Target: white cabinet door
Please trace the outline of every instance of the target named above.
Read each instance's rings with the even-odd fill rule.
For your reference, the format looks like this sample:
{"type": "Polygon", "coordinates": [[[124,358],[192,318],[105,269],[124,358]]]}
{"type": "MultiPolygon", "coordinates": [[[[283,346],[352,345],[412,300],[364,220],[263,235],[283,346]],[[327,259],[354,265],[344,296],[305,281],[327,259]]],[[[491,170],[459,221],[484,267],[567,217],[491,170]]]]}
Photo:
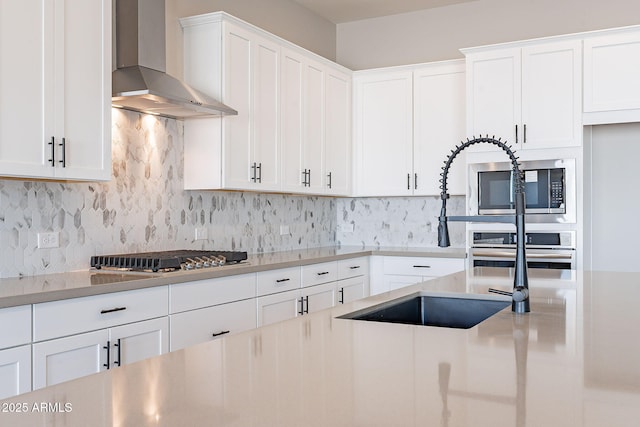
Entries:
{"type": "Polygon", "coordinates": [[[388,196],[412,194],[413,166],[412,162],[413,126],[412,118],[413,106],[412,71],[404,71],[354,75],[355,95],[355,127],[357,183],[356,193],[360,196],[388,196]]]}
{"type": "Polygon", "coordinates": [[[247,300],[194,310],[171,315],[171,336],[170,343],[172,351],[246,330],[256,328],[257,322],[256,302],[255,297],[247,300]]]}
{"type": "Polygon", "coordinates": [[[112,0],[85,1],[81,0],[58,0],[54,2],[55,23],[53,36],[55,41],[55,73],[57,77],[53,90],[55,126],[52,136],[56,136],[56,148],[56,178],[73,179],[109,180],[111,176],[111,24],[112,0]]]}
{"type": "Polygon", "coordinates": [[[305,188],[306,192],[315,193],[324,193],[324,180],[325,124],[325,70],[323,66],[315,61],[308,61],[306,68],[306,83],[305,91],[306,93],[304,129],[305,134],[304,139],[304,149],[303,151],[304,167],[307,171],[305,188]]]}
{"type": "Polygon", "coordinates": [[[303,314],[311,313],[335,306],[336,296],[336,286],[334,282],[318,285],[303,289],[303,314]]]}
{"type": "Polygon", "coordinates": [[[584,39],[584,113],[606,113],[603,117],[593,122],[594,124],[638,121],[640,105],[640,82],[638,78],[640,71],[640,33],[637,29],[590,37],[584,39]]]}
{"type": "Polygon", "coordinates": [[[345,304],[368,296],[369,282],[369,276],[365,275],[346,279],[336,282],[336,304],[345,304]]]}
{"type": "Polygon", "coordinates": [[[282,169],[282,186],[284,191],[300,192],[303,188],[303,177],[304,163],[303,154],[305,133],[304,129],[305,91],[305,58],[296,52],[283,48],[281,70],[282,74],[281,85],[281,119],[282,169]]]}
{"type": "Polygon", "coordinates": [[[582,56],[581,41],[558,42],[522,48],[522,122],[521,149],[581,146],[583,132],[582,125],[582,56]]]}
{"type": "Polygon", "coordinates": [[[300,290],[296,290],[258,297],[257,300],[258,327],[297,317],[303,313],[303,302],[300,290]]]}
{"type": "MultiPolygon", "coordinates": [[[[444,162],[455,146],[466,139],[465,124],[465,67],[463,62],[452,64],[435,64],[425,66],[414,71],[414,140],[413,156],[414,178],[414,195],[440,195],[440,175],[444,162]]],[[[448,177],[447,193],[454,195],[464,195],[466,191],[465,179],[466,173],[464,151],[452,165],[448,177]]]]}
{"type": "Polygon", "coordinates": [[[325,91],[325,146],[324,193],[334,195],[347,195],[351,194],[352,170],[351,108],[352,89],[350,75],[329,69],[326,74],[325,91]]]}
{"type": "Polygon", "coordinates": [[[36,389],[70,380],[102,371],[107,369],[107,342],[109,338],[108,329],[101,330],[33,344],[33,388],[36,389]]]}
{"type": "Polygon", "coordinates": [[[0,350],[0,399],[6,398],[31,391],[31,344],[4,350],[0,350]]]}
{"type": "MultiPolygon", "coordinates": [[[[466,75],[467,83],[467,135],[476,137],[485,136],[499,138],[511,144],[517,144],[520,136],[515,134],[523,131],[515,127],[521,123],[520,109],[521,97],[520,83],[521,69],[520,48],[495,50],[467,55],[466,75]]],[[[469,148],[473,151],[482,151],[497,150],[497,148],[485,144],[469,148]]]]}
{"type": "Polygon", "coordinates": [[[130,324],[112,328],[110,331],[110,368],[126,364],[131,363],[168,352],[169,348],[169,322],[167,316],[162,318],[154,319],[130,324]]]}
{"type": "Polygon", "coordinates": [[[45,117],[50,118],[52,110],[50,96],[45,96],[45,84],[48,88],[51,83],[51,73],[47,72],[52,66],[51,48],[46,44],[51,42],[51,24],[53,13],[53,3],[34,0],[0,2],[0,176],[15,176],[52,177],[54,172],[48,160],[50,151],[46,146],[53,131],[50,126],[45,130],[45,117]],[[16,35],[20,35],[20,43],[16,42],[16,35]]]}

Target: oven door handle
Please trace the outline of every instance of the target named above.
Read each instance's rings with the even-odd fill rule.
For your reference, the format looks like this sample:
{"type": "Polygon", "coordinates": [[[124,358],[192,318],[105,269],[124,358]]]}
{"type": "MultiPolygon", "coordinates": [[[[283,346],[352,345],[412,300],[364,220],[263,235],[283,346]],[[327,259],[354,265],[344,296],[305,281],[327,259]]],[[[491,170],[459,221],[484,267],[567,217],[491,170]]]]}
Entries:
{"type": "MultiPolygon", "coordinates": [[[[573,254],[569,253],[536,253],[526,252],[526,259],[558,259],[569,260],[573,258],[573,254]]],[[[515,257],[515,250],[513,251],[492,251],[488,252],[482,251],[473,251],[473,258],[484,257],[500,258],[505,257],[515,257]]]]}

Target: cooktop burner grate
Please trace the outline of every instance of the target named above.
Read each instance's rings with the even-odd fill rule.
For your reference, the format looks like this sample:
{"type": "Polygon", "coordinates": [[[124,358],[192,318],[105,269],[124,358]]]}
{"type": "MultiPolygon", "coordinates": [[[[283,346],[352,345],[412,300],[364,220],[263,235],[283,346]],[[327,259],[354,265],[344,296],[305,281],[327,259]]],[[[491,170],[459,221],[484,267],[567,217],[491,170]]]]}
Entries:
{"type": "Polygon", "coordinates": [[[124,254],[91,256],[91,267],[98,269],[104,268],[121,269],[136,271],[150,271],[155,272],[169,270],[177,270],[182,269],[184,265],[190,265],[199,259],[214,259],[219,260],[223,259],[222,264],[231,264],[238,263],[247,259],[247,252],[229,251],[187,250],[175,250],[173,251],[166,251],[124,254]]]}

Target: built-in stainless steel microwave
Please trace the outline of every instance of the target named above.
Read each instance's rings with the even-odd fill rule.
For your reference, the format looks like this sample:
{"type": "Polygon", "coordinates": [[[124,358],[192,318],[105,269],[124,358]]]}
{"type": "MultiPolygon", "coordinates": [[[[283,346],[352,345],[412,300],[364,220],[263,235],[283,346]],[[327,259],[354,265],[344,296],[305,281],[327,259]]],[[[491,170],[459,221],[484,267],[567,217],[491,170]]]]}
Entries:
{"type": "MultiPolygon", "coordinates": [[[[562,160],[546,160],[521,162],[520,169],[524,173],[526,208],[526,221],[531,222],[575,222],[576,215],[575,202],[576,198],[575,183],[575,159],[566,159],[562,160]]],[[[471,215],[502,215],[515,213],[514,180],[510,162],[502,163],[479,163],[470,165],[469,174],[470,179],[469,188],[470,199],[469,203],[471,215]]]]}

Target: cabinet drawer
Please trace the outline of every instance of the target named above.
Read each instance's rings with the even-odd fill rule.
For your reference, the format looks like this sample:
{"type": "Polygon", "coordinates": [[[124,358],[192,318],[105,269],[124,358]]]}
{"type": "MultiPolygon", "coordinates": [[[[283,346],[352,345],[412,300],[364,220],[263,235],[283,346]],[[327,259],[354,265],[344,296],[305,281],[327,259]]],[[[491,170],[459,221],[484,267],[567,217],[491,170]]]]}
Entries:
{"type": "Polygon", "coordinates": [[[35,342],[109,327],[168,315],[168,286],[161,286],[152,288],[64,300],[38,304],[33,305],[33,338],[35,342]]]}
{"type": "Polygon", "coordinates": [[[181,313],[170,316],[170,346],[173,351],[235,333],[256,328],[257,322],[256,299],[250,299],[181,313]]]}
{"type": "Polygon", "coordinates": [[[22,306],[0,309],[0,349],[26,344],[31,342],[31,305],[22,306]]]}
{"type": "Polygon", "coordinates": [[[309,265],[301,266],[302,276],[302,286],[304,287],[331,282],[337,280],[338,274],[337,262],[329,262],[309,265]]]}
{"type": "Polygon", "coordinates": [[[369,273],[369,257],[360,257],[356,258],[338,261],[338,279],[342,279],[366,275],[369,273]]]}
{"type": "Polygon", "coordinates": [[[221,278],[196,281],[170,285],[169,289],[170,303],[170,313],[174,313],[227,303],[256,297],[256,274],[248,274],[221,278]]]}
{"type": "Polygon", "coordinates": [[[268,271],[257,273],[257,292],[258,296],[271,294],[300,288],[301,280],[300,267],[292,267],[288,268],[268,271]]]}
{"type": "Polygon", "coordinates": [[[425,257],[384,257],[384,274],[397,275],[405,275],[428,276],[434,277],[441,276],[464,270],[464,259],[425,257]]]}

